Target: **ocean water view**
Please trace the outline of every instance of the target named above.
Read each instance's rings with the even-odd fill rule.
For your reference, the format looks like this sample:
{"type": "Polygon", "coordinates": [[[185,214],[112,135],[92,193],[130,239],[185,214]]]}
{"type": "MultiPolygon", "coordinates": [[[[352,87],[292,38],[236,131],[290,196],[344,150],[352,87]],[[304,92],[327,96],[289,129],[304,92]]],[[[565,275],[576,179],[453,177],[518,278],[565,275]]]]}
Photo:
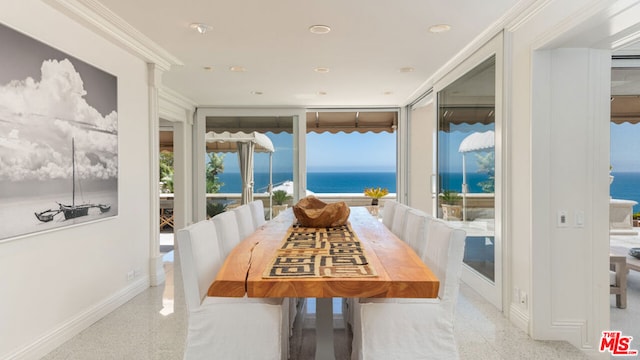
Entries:
{"type": "MultiPolygon", "coordinates": [[[[387,188],[391,194],[396,192],[396,172],[308,172],[307,177],[307,189],[315,193],[362,193],[365,187],[378,187],[387,188]]],[[[224,184],[220,191],[222,193],[239,193],[241,189],[240,173],[229,172],[218,175],[224,184]]],[[[449,173],[442,176],[443,188],[461,191],[462,185],[462,173],[449,173]]],[[[487,180],[487,174],[467,173],[467,180],[470,192],[482,192],[478,183],[487,180]]],[[[267,192],[269,173],[256,172],[254,175],[255,193],[267,192]]],[[[292,180],[292,174],[288,172],[273,172],[273,182],[274,186],[288,180],[292,180]]],[[[425,184],[425,190],[429,186],[425,184]]]]}
{"type": "MultiPolygon", "coordinates": [[[[308,190],[317,193],[362,193],[365,187],[381,187],[386,188],[392,193],[396,193],[396,172],[311,172],[307,174],[308,190]]],[[[633,200],[640,204],[640,172],[612,172],[614,180],[610,187],[611,198],[633,200]]],[[[221,193],[239,193],[241,189],[240,173],[221,173],[220,178],[225,185],[221,188],[221,193]]],[[[461,192],[462,182],[462,173],[448,173],[442,175],[441,188],[446,189],[451,189],[461,192]]],[[[486,174],[468,173],[467,178],[470,192],[482,193],[479,183],[487,179],[486,174]]],[[[269,173],[255,173],[255,192],[258,193],[267,191],[269,173]]],[[[288,172],[274,172],[272,182],[276,185],[288,180],[292,180],[292,174],[288,172]]],[[[634,206],[634,212],[640,211],[640,205],[634,206]]]]}
{"type": "MultiPolygon", "coordinates": [[[[315,193],[362,193],[365,187],[380,187],[387,188],[391,194],[396,192],[396,176],[395,172],[311,172],[307,174],[307,189],[315,193]]],[[[222,193],[239,193],[241,190],[241,181],[239,173],[222,173],[219,177],[224,184],[220,191],[222,193]]],[[[255,193],[267,192],[269,174],[260,172],[254,174],[254,183],[255,193]]],[[[293,180],[293,175],[289,172],[273,172],[273,184],[276,186],[288,180],[293,180]]]]}
{"type": "MultiPolygon", "coordinates": [[[[634,200],[640,204],[640,172],[612,172],[611,175],[615,177],[610,186],[610,194],[612,198],[617,199],[634,200]]],[[[640,211],[640,205],[635,205],[633,209],[634,213],[640,211]]]]}

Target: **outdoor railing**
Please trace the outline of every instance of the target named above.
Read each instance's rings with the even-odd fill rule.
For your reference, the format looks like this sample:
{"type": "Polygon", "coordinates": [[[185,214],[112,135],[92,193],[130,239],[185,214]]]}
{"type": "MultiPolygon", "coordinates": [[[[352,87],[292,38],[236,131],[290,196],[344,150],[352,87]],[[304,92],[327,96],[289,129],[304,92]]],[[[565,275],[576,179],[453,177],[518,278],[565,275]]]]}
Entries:
{"type": "MultiPolygon", "coordinates": [[[[342,201],[346,202],[348,206],[364,206],[371,205],[371,199],[365,196],[361,193],[315,193],[314,195],[322,201],[329,203],[332,203],[342,201]]],[[[214,194],[207,194],[207,199],[225,201],[229,202],[229,207],[233,207],[240,204],[241,193],[216,193],[214,194]],[[235,201],[232,203],[229,201],[235,201]]],[[[262,200],[265,208],[269,207],[269,194],[254,194],[254,200],[262,200]]],[[[379,206],[383,206],[385,200],[387,199],[396,200],[396,194],[389,194],[380,200],[379,206]]],[[[295,203],[291,200],[286,203],[290,206],[295,203]]]]}

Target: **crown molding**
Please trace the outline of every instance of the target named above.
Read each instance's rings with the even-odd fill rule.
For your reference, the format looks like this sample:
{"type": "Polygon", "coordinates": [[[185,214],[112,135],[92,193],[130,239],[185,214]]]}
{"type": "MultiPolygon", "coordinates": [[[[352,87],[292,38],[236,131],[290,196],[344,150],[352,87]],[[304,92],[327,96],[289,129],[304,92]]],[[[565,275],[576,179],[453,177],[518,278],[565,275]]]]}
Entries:
{"type": "Polygon", "coordinates": [[[518,30],[521,26],[525,24],[529,21],[553,0],[534,0],[526,3],[524,2],[518,3],[516,6],[515,16],[508,21],[505,26],[505,30],[509,32],[514,32],[518,30]]]}
{"type": "Polygon", "coordinates": [[[404,103],[405,105],[410,104],[426,93],[440,79],[446,75],[488,42],[505,29],[510,29],[515,26],[519,26],[546,5],[551,0],[521,0],[506,12],[497,20],[484,30],[448,61],[423,83],[408,97],[404,103]]]}
{"type": "Polygon", "coordinates": [[[185,109],[193,110],[197,107],[197,103],[189,98],[167,87],[163,86],[158,89],[159,96],[164,99],[173,103],[185,109]]]}
{"type": "Polygon", "coordinates": [[[183,62],[168,52],[96,0],[44,0],[46,3],[95,30],[118,45],[131,52],[148,63],[156,64],[162,71],[166,71],[170,70],[171,66],[182,66],[183,62]]]}
{"type": "Polygon", "coordinates": [[[170,89],[165,87],[160,87],[158,90],[158,97],[159,117],[174,122],[183,122],[191,125],[193,122],[192,116],[196,109],[197,103],[170,89]]]}

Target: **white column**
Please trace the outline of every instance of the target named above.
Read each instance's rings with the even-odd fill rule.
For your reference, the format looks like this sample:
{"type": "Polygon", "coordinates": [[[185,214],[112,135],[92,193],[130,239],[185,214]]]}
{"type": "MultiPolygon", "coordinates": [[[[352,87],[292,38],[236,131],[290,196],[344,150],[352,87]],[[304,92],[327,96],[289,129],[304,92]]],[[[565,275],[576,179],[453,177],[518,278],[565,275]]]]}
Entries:
{"type": "Polygon", "coordinates": [[[293,174],[294,186],[294,203],[306,196],[307,183],[306,176],[306,114],[304,111],[300,111],[298,115],[294,115],[293,126],[294,150],[294,170],[293,174]]]}
{"type": "MultiPolygon", "coordinates": [[[[193,218],[191,203],[193,186],[192,185],[191,154],[191,141],[192,126],[191,122],[173,122],[174,136],[173,135],[174,142],[174,215],[175,231],[184,227],[191,223],[193,218]]],[[[187,119],[192,116],[191,112],[187,111],[187,119]]]]}
{"type": "Polygon", "coordinates": [[[199,108],[196,112],[195,122],[193,126],[191,135],[192,139],[192,152],[193,156],[192,181],[193,190],[192,194],[193,214],[193,222],[206,219],[206,178],[205,173],[206,169],[205,162],[206,150],[205,146],[206,120],[206,116],[199,108]]]}
{"type": "Polygon", "coordinates": [[[532,262],[535,266],[532,276],[531,304],[532,308],[532,336],[537,339],[563,339],[583,350],[597,353],[601,331],[609,329],[609,286],[608,281],[609,255],[608,190],[610,111],[610,81],[611,51],[581,48],[536,51],[533,58],[532,119],[532,262]],[[558,218],[560,210],[566,212],[566,224],[560,224],[558,218]]]}
{"type": "Polygon", "coordinates": [[[316,298],[316,343],[315,360],[335,360],[334,342],[333,335],[333,298],[316,298]]]}
{"type": "Polygon", "coordinates": [[[165,275],[163,267],[162,258],[159,249],[159,161],[159,143],[158,88],[160,87],[162,72],[156,64],[147,63],[148,73],[149,97],[149,156],[150,178],[149,190],[150,230],[150,282],[151,286],[157,286],[163,284],[165,280],[165,275]]]}

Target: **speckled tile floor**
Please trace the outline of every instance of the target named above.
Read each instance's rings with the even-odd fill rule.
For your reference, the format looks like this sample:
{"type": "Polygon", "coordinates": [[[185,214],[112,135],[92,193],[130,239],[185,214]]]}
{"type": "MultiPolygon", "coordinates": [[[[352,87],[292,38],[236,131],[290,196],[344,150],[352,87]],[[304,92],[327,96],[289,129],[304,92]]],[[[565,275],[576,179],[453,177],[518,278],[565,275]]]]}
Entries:
{"type": "MultiPolygon", "coordinates": [[[[124,359],[147,360],[181,359],[186,335],[186,314],[178,265],[174,268],[172,253],[165,255],[167,279],[166,285],[159,287],[151,287],[136,297],[44,357],[45,360],[79,360],[124,359]]],[[[584,354],[566,342],[544,341],[534,341],[504,318],[502,314],[469,287],[462,283],[456,314],[456,335],[461,359],[486,360],[505,359],[587,359],[584,354]]],[[[299,339],[302,349],[294,352],[300,358],[292,360],[307,360],[314,351],[305,347],[314,346],[314,331],[305,329],[299,339]]],[[[336,340],[336,346],[345,348],[336,349],[337,360],[348,360],[348,341],[336,340]]],[[[345,338],[344,329],[336,330],[335,337],[345,338]]]]}

